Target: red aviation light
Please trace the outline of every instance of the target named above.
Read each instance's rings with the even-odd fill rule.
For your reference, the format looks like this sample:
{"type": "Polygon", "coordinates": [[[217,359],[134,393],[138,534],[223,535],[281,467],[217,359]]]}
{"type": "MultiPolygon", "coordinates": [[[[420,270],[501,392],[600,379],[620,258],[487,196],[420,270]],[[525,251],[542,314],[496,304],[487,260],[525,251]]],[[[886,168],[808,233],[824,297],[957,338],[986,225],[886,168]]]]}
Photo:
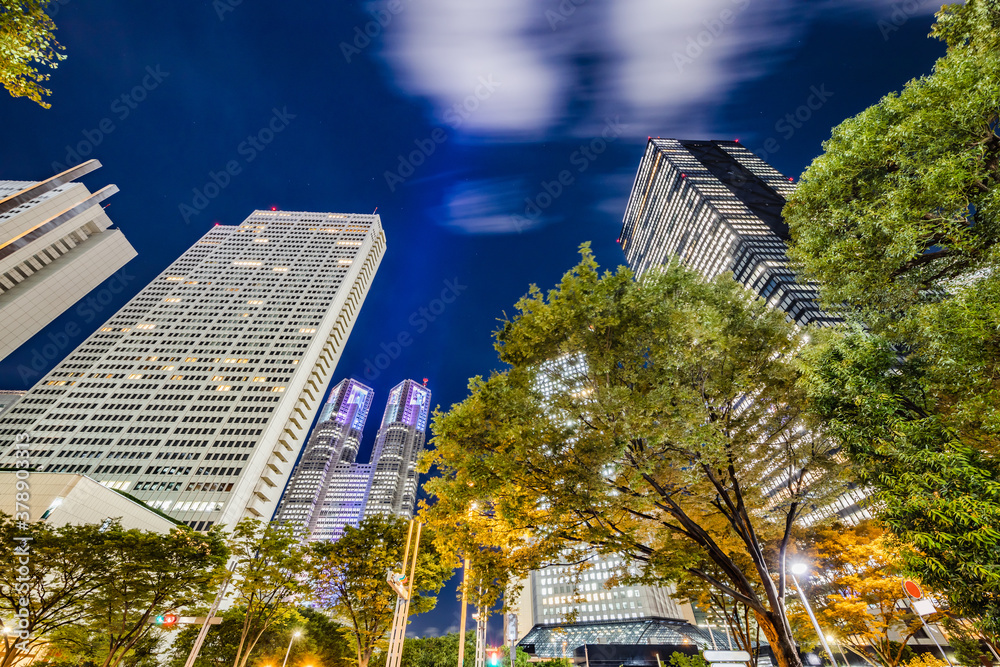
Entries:
{"type": "Polygon", "coordinates": [[[276,211],[278,210],[276,206],[272,206],[270,210],[272,211],[276,211]]]}

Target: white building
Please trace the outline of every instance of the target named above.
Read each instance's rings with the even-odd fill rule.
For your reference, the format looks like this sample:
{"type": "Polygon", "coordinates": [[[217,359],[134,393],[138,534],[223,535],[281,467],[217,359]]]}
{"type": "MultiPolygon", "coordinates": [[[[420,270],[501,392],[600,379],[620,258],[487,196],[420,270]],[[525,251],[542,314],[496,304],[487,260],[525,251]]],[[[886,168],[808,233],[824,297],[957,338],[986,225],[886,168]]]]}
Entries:
{"type": "Polygon", "coordinates": [[[0,390],[0,416],[1,416],[11,409],[26,393],[26,391],[20,390],[0,390]]]}
{"type": "Polygon", "coordinates": [[[91,160],[43,181],[0,181],[0,360],[8,355],[137,255],[120,230],[111,229],[112,222],[105,213],[101,202],[118,191],[116,186],[110,184],[92,194],[83,184],[71,182],[101,166],[97,160],[91,160]]]}
{"type": "MultiPolygon", "coordinates": [[[[176,523],[86,476],[69,473],[43,473],[33,472],[28,479],[30,486],[30,500],[28,507],[31,521],[44,521],[52,526],[98,524],[117,519],[125,529],[139,529],[167,533],[175,527],[176,523]]],[[[16,472],[0,472],[0,512],[15,516],[18,478],[16,472]]]]}
{"type": "Polygon", "coordinates": [[[201,531],[216,523],[232,525],[247,515],[270,520],[386,248],[379,216],[330,213],[256,211],[238,226],[215,226],[39,382],[0,421],[0,466],[9,465],[14,435],[27,431],[32,462],[38,471],[84,473],[113,488],[123,490],[201,531]]]}

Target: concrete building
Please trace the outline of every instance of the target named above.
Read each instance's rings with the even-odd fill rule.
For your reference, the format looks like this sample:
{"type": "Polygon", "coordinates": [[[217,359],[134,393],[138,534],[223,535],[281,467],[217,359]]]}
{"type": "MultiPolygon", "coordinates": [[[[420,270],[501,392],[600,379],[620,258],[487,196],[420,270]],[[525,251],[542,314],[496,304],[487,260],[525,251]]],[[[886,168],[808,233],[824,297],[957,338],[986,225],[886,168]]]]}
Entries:
{"type": "MultiPolygon", "coordinates": [[[[92,524],[100,524],[116,518],[126,530],[134,528],[166,533],[178,524],[163,516],[86,476],[70,473],[48,473],[32,472],[28,480],[30,484],[30,499],[27,503],[31,521],[44,521],[54,526],[92,524]]],[[[0,472],[0,511],[14,517],[17,479],[16,471],[0,472]]]]}
{"type": "Polygon", "coordinates": [[[270,519],[321,402],[386,248],[379,216],[335,213],[256,211],[238,226],[216,225],[40,381],[0,421],[0,466],[10,465],[14,436],[25,432],[36,471],[83,473],[114,489],[119,489],[201,531],[216,523],[232,525],[246,516],[270,519]]]}
{"type": "Polygon", "coordinates": [[[0,390],[0,416],[1,416],[11,409],[26,393],[26,391],[20,390],[0,390]]]}
{"type": "Polygon", "coordinates": [[[373,452],[371,463],[374,467],[365,516],[380,514],[391,514],[406,518],[412,517],[416,499],[418,476],[416,468],[417,459],[423,450],[427,423],[429,417],[431,393],[427,387],[412,380],[405,380],[391,390],[373,452]]]}
{"type": "Polygon", "coordinates": [[[0,181],[0,359],[7,356],[137,255],[120,230],[115,229],[100,203],[118,191],[116,186],[108,185],[94,193],[74,180],[100,167],[99,161],[91,160],[43,181],[0,181]]]}
{"type": "Polygon", "coordinates": [[[276,520],[303,525],[306,539],[335,541],[341,537],[346,526],[357,526],[363,518],[375,515],[392,515],[408,518],[413,516],[418,480],[416,461],[423,449],[431,395],[429,389],[411,380],[405,380],[391,390],[369,463],[355,463],[363,428],[374,393],[372,389],[354,380],[345,379],[335,387],[324,411],[326,418],[318,424],[283,496],[276,520]]]}

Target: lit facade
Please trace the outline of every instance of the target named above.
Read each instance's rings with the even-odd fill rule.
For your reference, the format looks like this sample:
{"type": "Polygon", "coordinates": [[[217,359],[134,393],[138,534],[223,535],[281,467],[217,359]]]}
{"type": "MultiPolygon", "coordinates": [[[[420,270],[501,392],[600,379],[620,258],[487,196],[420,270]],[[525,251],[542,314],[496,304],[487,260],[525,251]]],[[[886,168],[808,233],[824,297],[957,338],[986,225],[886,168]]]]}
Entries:
{"type": "Polygon", "coordinates": [[[276,519],[283,523],[294,523],[302,527],[310,539],[329,539],[331,518],[335,521],[343,512],[339,502],[346,499],[342,485],[345,468],[349,471],[356,457],[374,393],[371,388],[353,380],[345,379],[333,388],[299,460],[281,500],[276,519]]]}
{"type": "Polygon", "coordinates": [[[405,380],[391,390],[372,456],[373,472],[369,497],[364,516],[380,514],[411,518],[414,509],[418,484],[417,460],[425,445],[425,432],[430,409],[431,392],[427,387],[412,380],[405,380]]]}
{"type": "Polygon", "coordinates": [[[105,213],[102,201],[119,191],[115,185],[108,185],[94,193],[74,180],[100,167],[99,161],[91,160],[43,181],[0,181],[0,359],[7,356],[137,255],[120,230],[111,228],[112,222],[105,213]]]}
{"type": "Polygon", "coordinates": [[[364,517],[375,515],[391,515],[412,518],[418,485],[417,458],[423,449],[431,395],[427,387],[408,379],[391,390],[369,463],[355,463],[363,428],[374,393],[372,389],[353,380],[344,380],[334,390],[324,412],[324,418],[315,428],[309,444],[295,470],[276,517],[278,521],[297,524],[303,527],[305,539],[334,541],[340,538],[348,525],[356,527],[364,517]]]}
{"type": "Polygon", "coordinates": [[[218,522],[231,526],[246,516],[270,519],[318,409],[386,248],[379,216],[331,213],[256,211],[238,226],[216,225],[39,382],[0,421],[0,465],[10,465],[14,436],[27,431],[31,462],[38,471],[83,473],[114,489],[122,490],[201,531],[218,522]]]}
{"type": "Polygon", "coordinates": [[[676,257],[684,265],[710,278],[730,271],[738,281],[800,325],[813,323],[827,325],[840,321],[819,309],[816,289],[813,285],[799,283],[789,265],[785,250],[789,232],[780,212],[795,186],[791,181],[736,141],[696,141],[650,138],[632,187],[619,240],[628,263],[637,276],[676,257]]]}

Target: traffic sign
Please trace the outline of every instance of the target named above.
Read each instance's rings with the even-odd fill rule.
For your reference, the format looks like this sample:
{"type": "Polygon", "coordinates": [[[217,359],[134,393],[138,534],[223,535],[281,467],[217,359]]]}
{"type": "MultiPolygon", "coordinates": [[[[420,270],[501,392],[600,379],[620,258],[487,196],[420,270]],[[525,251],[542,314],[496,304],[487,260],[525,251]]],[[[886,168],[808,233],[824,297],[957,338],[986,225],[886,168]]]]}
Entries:
{"type": "Polygon", "coordinates": [[[922,591],[919,585],[911,580],[907,579],[903,581],[903,588],[905,593],[910,597],[917,600],[922,599],[922,591]]]}
{"type": "Polygon", "coordinates": [[[747,651],[730,651],[706,650],[703,654],[704,659],[717,667],[745,667],[745,665],[731,665],[731,663],[744,662],[748,661],[752,658],[747,651]]]}

